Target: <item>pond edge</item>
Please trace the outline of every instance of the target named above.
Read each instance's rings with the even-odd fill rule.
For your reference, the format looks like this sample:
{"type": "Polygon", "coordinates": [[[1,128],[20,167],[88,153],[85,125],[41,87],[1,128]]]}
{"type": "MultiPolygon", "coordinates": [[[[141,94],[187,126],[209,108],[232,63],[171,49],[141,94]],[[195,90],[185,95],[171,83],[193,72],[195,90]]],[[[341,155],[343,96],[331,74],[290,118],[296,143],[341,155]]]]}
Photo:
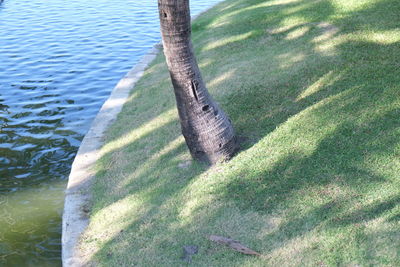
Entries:
{"type": "Polygon", "coordinates": [[[157,43],[150,50],[116,85],[96,116],[92,123],[90,128],[84,137],[79,148],[72,165],[65,194],[64,207],[62,219],[62,265],[66,267],[71,266],[83,266],[87,264],[87,260],[79,249],[79,239],[89,223],[88,213],[90,197],[90,186],[95,174],[94,168],[97,161],[100,157],[100,150],[103,144],[104,134],[107,129],[116,119],[123,106],[126,102],[134,88],[136,83],[143,75],[145,70],[156,57],[160,51],[161,43],[157,43]]]}

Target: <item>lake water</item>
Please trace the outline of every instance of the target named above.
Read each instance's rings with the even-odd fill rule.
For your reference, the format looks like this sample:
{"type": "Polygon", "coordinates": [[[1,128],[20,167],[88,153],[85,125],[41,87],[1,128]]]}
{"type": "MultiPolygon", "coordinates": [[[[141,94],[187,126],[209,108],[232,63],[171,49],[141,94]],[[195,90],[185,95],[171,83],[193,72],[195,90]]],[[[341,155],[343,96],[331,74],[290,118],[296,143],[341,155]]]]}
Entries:
{"type": "MultiPolygon", "coordinates": [[[[82,139],[90,126],[91,122],[117,82],[160,38],[156,0],[10,0],[5,0],[0,5],[0,266],[61,266],[61,218],[64,195],[64,191],[72,162],[82,139]]],[[[192,0],[192,15],[218,2],[217,0],[192,0]]]]}

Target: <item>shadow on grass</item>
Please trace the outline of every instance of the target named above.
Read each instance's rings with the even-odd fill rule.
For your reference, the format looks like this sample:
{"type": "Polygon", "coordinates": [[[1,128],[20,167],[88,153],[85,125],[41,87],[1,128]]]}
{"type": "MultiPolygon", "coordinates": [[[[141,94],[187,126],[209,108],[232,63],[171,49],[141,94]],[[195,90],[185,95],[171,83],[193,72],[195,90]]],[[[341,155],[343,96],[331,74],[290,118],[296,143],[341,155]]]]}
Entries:
{"type": "MultiPolygon", "coordinates": [[[[310,155],[299,154],[294,151],[275,164],[273,169],[259,172],[251,172],[247,169],[243,170],[240,176],[231,178],[229,183],[219,192],[229,199],[234,199],[238,201],[238,205],[245,207],[252,207],[260,212],[265,211],[269,212],[276,208],[281,208],[281,204],[290,198],[294,192],[300,192],[305,188],[311,188],[315,185],[327,185],[333,183],[338,185],[357,189],[358,193],[366,193],[387,181],[384,177],[368,170],[368,160],[370,156],[386,154],[386,155],[395,154],[395,149],[399,142],[397,131],[400,120],[400,110],[397,109],[385,114],[362,126],[358,126],[347,123],[342,124],[320,142],[310,155]]],[[[258,156],[254,155],[250,160],[258,156]]],[[[377,165],[383,163],[377,162],[377,165]]]]}
{"type": "MultiPolygon", "coordinates": [[[[184,142],[179,132],[179,123],[174,117],[119,149],[106,154],[100,161],[92,217],[129,198],[138,197],[143,206],[126,212],[121,218],[123,230],[110,232],[93,259],[105,265],[110,264],[136,265],[144,262],[148,264],[183,264],[179,258],[184,245],[199,244],[201,251],[194,259],[198,264],[245,265],[249,259],[209,244],[203,237],[208,234],[220,234],[237,238],[269,255],[280,253],[298,239],[303,239],[316,231],[331,241],[321,247],[317,237],[299,245],[297,254],[310,253],[310,261],[318,259],[329,265],[348,264],[348,258],[367,265],[379,259],[375,254],[380,250],[371,244],[380,238],[386,240],[393,238],[393,230],[366,231],[366,223],[379,219],[398,224],[399,214],[394,210],[399,204],[399,196],[393,193],[396,182],[393,178],[394,168],[388,160],[398,154],[400,113],[396,88],[400,82],[398,74],[400,57],[398,40],[386,41],[373,36],[374,32],[384,34],[399,27],[395,19],[400,9],[400,4],[395,0],[377,1],[372,5],[344,12],[330,1],[295,1],[277,4],[273,1],[250,1],[236,0],[223,3],[193,23],[195,45],[200,65],[204,66],[203,73],[212,93],[232,120],[239,136],[246,137],[242,152],[230,162],[209,170],[203,165],[195,163],[188,167],[177,166],[189,160],[184,142]],[[201,203],[190,204],[190,193],[195,198],[197,184],[208,183],[203,175],[211,175],[215,181],[209,189],[209,199],[201,203]],[[286,211],[279,222],[270,226],[251,220],[253,212],[263,218],[272,217],[282,211],[286,211]],[[377,202],[375,194],[384,187],[386,196],[377,202]],[[366,31],[362,38],[354,35],[360,31],[366,31]],[[239,209],[233,220],[231,210],[239,209]],[[359,246],[360,250],[354,255],[354,246],[359,246]],[[132,248],[130,242],[140,246],[132,248]],[[148,254],[154,258],[143,259],[148,254]],[[243,230],[240,223],[248,226],[243,230]],[[370,244],[374,249],[365,249],[370,244]]],[[[171,87],[160,56],[139,86],[131,103],[124,108],[125,117],[119,119],[113,127],[109,144],[117,140],[174,108],[172,88],[167,92],[158,89],[171,87]],[[127,127],[129,114],[143,112],[144,116],[127,127]],[[153,102],[142,102],[148,95],[153,96],[153,102]],[[154,77],[163,68],[163,76],[154,77]]],[[[394,249],[400,245],[394,240],[394,249]]]]}

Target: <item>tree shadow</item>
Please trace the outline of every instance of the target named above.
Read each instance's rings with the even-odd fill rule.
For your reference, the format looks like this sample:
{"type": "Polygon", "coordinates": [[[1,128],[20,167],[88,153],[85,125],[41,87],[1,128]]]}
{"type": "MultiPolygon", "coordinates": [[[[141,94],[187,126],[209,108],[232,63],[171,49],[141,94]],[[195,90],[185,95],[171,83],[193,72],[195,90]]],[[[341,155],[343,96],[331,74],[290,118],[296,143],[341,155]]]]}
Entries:
{"type": "Polygon", "coordinates": [[[322,140],[309,156],[293,151],[285,156],[283,160],[275,163],[274,168],[261,172],[250,172],[248,168],[242,170],[243,175],[231,178],[229,184],[225,186],[221,192],[228,199],[234,199],[238,201],[238,205],[245,207],[252,207],[260,212],[264,210],[269,212],[273,209],[281,207],[281,203],[296,191],[300,191],[304,188],[311,187],[315,185],[327,185],[331,183],[336,183],[340,186],[352,187],[366,194],[372,185],[378,185],[384,183],[386,179],[365,168],[364,162],[369,155],[385,153],[389,155],[399,142],[396,133],[398,126],[400,110],[396,109],[361,126],[348,123],[344,123],[339,126],[322,140]],[[245,173],[253,173],[250,175],[245,173]]]}

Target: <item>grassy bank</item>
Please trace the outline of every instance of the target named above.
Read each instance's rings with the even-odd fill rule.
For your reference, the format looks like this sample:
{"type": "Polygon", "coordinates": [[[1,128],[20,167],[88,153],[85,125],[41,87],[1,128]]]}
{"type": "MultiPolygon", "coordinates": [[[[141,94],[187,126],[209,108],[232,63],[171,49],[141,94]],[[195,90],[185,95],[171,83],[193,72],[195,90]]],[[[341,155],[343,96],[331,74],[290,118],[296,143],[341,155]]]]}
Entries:
{"type": "Polygon", "coordinates": [[[108,131],[93,189],[93,203],[90,214],[90,224],[82,240],[82,247],[97,266],[178,266],[187,264],[181,259],[183,245],[198,245],[199,253],[193,256],[192,266],[400,266],[400,42],[400,2],[396,0],[228,0],[199,17],[193,24],[193,40],[199,63],[210,92],[230,116],[242,143],[240,153],[229,162],[210,168],[191,160],[180,131],[172,88],[162,54],[146,71],[117,120],[108,131]],[[246,256],[209,241],[206,236],[211,234],[225,236],[238,240],[265,256],[261,257],[246,256]]]}

